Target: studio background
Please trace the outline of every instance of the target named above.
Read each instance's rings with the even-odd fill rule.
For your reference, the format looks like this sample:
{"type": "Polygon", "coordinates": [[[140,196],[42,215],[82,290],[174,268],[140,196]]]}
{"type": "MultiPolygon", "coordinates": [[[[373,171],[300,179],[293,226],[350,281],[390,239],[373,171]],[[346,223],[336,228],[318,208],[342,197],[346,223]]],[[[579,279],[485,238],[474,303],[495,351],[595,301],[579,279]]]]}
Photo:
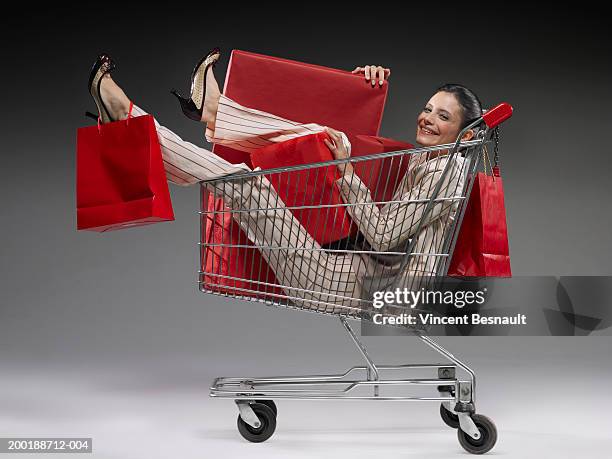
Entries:
{"type": "MultiPolygon", "coordinates": [[[[202,295],[197,290],[198,188],[170,187],[177,221],[106,234],[75,231],[75,128],[89,124],[82,112],[96,109],[86,87],[90,66],[99,52],[109,52],[119,66],[113,76],[132,100],[187,140],[205,145],[200,126],[184,118],[168,90],[174,87],[187,91],[192,67],[211,47],[220,46],[226,53],[214,73],[222,81],[230,50],[235,48],[350,70],[358,65],[379,64],[393,69],[381,135],[413,142],[416,116],[435,88],[445,82],[460,82],[475,90],[486,107],[508,100],[515,108],[514,117],[502,127],[500,148],[513,271],[516,276],[553,275],[611,275],[612,227],[609,132],[612,122],[611,61],[612,43],[602,14],[555,11],[541,14],[531,9],[477,11],[475,7],[437,10],[431,6],[411,7],[408,15],[387,5],[372,5],[359,12],[301,5],[302,14],[236,9],[227,5],[211,8],[131,6],[115,10],[101,3],[97,8],[16,13],[3,19],[2,126],[2,298],[0,306],[0,431],[3,436],[93,436],[95,458],[211,457],[223,451],[228,457],[365,457],[375,453],[390,457],[462,454],[454,433],[443,426],[433,404],[281,402],[277,434],[265,445],[246,444],[235,430],[236,407],[229,401],[207,399],[208,385],[214,376],[334,372],[361,363],[338,323],[328,318],[202,295]]],[[[609,415],[610,337],[446,338],[439,341],[466,360],[479,374],[478,411],[495,419],[501,436],[495,451],[508,457],[538,457],[545,450],[549,457],[602,457],[612,446],[609,415]]],[[[365,340],[376,362],[438,361],[414,339],[379,337],[365,340]]]]}

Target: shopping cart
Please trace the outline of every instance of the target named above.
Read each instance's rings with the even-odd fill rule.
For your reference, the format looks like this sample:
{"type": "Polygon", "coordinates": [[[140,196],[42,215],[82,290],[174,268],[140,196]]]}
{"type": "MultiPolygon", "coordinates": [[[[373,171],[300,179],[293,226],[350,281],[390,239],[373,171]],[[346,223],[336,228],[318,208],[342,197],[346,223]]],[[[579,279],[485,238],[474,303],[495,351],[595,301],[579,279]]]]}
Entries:
{"type": "MultiPolygon", "coordinates": [[[[378,365],[373,362],[349,321],[354,320],[372,321],[376,310],[373,306],[372,292],[406,288],[414,290],[432,288],[446,274],[475,175],[488,150],[498,139],[498,125],[512,115],[512,107],[504,103],[486,112],[483,117],[470,123],[459,135],[456,143],[289,167],[251,171],[201,183],[201,229],[199,287],[204,292],[337,317],[365,361],[365,366],[355,366],[341,374],[286,377],[221,377],[214,379],[209,396],[234,399],[239,408],[238,429],[244,438],[252,442],[266,441],[275,432],[277,408],[273,399],[425,401],[441,402],[440,415],[448,426],[458,429],[459,442],[468,452],[478,454],[490,451],[497,439],[496,427],[490,419],[475,412],[475,373],[464,363],[429,337],[424,327],[412,326],[408,330],[449,361],[445,363],[378,365]],[[378,201],[370,196],[323,204],[312,201],[317,192],[284,202],[275,190],[322,182],[340,166],[351,163],[355,175],[345,174],[342,182],[352,190],[351,180],[368,173],[375,174],[381,161],[391,161],[397,171],[407,161],[409,170],[403,178],[387,176],[369,177],[379,191],[389,186],[402,187],[419,164],[442,164],[435,182],[426,190],[416,190],[415,194],[394,193],[392,198],[378,201]],[[325,245],[316,241],[305,228],[325,229],[327,225],[341,226],[359,213],[362,222],[360,232],[370,233],[369,240],[359,242],[359,237],[325,245]],[[251,271],[238,275],[220,265],[233,262],[217,255],[225,250],[232,250],[251,271]],[[237,228],[249,237],[238,241],[224,237],[237,228]],[[437,227],[435,237],[419,237],[426,234],[434,214],[437,227]],[[467,129],[475,129],[477,134],[472,141],[460,141],[467,129]],[[226,206],[221,209],[208,204],[215,197],[223,197],[226,206]],[[230,226],[217,227],[219,216],[232,216],[230,226]],[[381,233],[381,229],[393,233],[395,240],[381,233]],[[371,221],[373,229],[363,228],[364,221],[371,221]],[[384,210],[394,209],[394,221],[384,210]],[[460,379],[457,374],[458,368],[466,375],[460,379]],[[414,372],[429,373],[417,378],[414,372]],[[385,243],[374,243],[377,236],[385,243]]],[[[405,305],[394,304],[385,306],[401,312],[405,305]]]]}

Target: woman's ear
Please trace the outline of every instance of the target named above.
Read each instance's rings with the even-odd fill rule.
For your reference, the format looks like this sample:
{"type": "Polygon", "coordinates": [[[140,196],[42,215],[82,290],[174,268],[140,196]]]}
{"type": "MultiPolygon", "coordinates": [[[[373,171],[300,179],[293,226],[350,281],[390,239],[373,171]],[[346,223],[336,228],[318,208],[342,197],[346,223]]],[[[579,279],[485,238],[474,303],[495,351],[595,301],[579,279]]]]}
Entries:
{"type": "Polygon", "coordinates": [[[464,141],[468,141],[473,139],[474,137],[474,131],[471,129],[469,129],[463,136],[461,140],[464,141]]]}

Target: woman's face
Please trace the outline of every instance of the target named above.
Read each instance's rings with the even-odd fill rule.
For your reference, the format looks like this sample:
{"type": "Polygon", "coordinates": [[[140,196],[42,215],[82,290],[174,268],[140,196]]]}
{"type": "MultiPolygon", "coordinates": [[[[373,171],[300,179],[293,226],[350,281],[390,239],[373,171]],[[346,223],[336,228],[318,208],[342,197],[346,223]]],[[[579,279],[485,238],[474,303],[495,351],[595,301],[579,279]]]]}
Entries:
{"type": "MultiPolygon", "coordinates": [[[[443,144],[454,143],[461,129],[462,120],[462,110],[456,98],[452,93],[444,92],[438,92],[432,96],[417,118],[416,142],[423,146],[433,146],[443,144]]],[[[469,130],[462,140],[470,140],[473,136],[473,132],[469,130]]]]}

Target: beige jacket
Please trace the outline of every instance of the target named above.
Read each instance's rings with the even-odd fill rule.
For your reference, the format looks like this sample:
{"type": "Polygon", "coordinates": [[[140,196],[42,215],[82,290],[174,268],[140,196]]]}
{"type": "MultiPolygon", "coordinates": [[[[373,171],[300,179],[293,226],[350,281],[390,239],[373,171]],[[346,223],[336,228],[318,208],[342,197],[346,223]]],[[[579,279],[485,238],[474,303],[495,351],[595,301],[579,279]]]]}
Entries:
{"type": "MultiPolygon", "coordinates": [[[[445,168],[449,162],[449,156],[445,154],[428,160],[426,153],[420,153],[411,158],[407,172],[399,184],[391,202],[379,208],[373,201],[369,188],[355,175],[342,177],[337,182],[344,201],[354,205],[347,206],[347,210],[374,252],[403,252],[407,249],[410,239],[416,238],[403,276],[408,279],[435,275],[446,258],[442,252],[458,207],[461,201],[466,178],[466,160],[458,154],[452,159],[449,170],[444,178],[435,204],[426,217],[420,229],[419,225],[430,197],[441,179],[445,168]]],[[[403,257],[398,255],[395,261],[387,264],[373,261],[376,257],[361,257],[363,261],[360,265],[358,274],[373,285],[365,290],[382,289],[386,279],[396,275],[403,257]]]]}

